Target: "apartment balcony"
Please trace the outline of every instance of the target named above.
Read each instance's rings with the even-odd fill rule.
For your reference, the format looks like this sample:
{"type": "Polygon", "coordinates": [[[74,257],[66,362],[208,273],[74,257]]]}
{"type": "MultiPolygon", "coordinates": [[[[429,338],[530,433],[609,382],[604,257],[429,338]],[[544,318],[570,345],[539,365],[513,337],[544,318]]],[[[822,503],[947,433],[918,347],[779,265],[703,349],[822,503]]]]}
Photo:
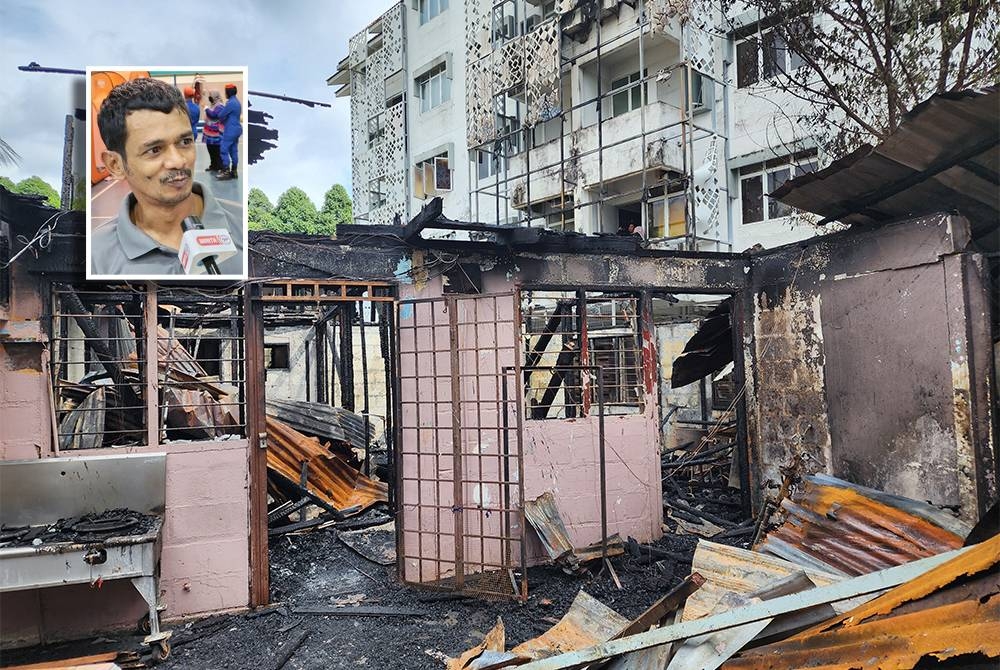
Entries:
{"type": "Polygon", "coordinates": [[[653,101],[640,108],[592,124],[568,134],[561,140],[557,137],[530,150],[530,156],[523,151],[510,159],[508,175],[512,180],[514,206],[525,207],[529,197],[525,176],[530,178],[530,202],[537,203],[556,197],[565,191],[570,192],[577,187],[591,189],[650,170],[683,172],[683,133],[681,109],[662,101],[653,101]]]}

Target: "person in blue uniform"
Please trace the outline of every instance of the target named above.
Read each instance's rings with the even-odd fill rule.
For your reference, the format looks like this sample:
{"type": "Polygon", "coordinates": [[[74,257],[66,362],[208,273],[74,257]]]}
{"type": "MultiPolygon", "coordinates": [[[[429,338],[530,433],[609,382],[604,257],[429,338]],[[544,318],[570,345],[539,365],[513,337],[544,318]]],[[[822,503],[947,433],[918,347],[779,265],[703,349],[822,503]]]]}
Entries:
{"type": "Polygon", "coordinates": [[[219,117],[219,121],[224,125],[221,138],[221,154],[222,170],[215,175],[218,180],[237,179],[238,159],[238,151],[239,139],[242,134],[241,114],[242,108],[240,101],[237,97],[237,87],[232,84],[227,84],[224,89],[227,100],[219,117]]]}
{"type": "Polygon", "coordinates": [[[186,87],[184,90],[186,105],[192,128],[194,139],[198,138],[198,124],[201,112],[200,106],[194,101],[195,93],[194,88],[186,87]]]}

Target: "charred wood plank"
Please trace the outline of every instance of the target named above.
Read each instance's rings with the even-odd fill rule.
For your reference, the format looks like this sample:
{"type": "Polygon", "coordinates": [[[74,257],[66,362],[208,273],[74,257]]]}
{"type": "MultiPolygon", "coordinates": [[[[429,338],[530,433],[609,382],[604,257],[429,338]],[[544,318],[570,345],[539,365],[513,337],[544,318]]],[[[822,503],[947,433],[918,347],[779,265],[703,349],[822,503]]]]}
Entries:
{"type": "Polygon", "coordinates": [[[304,605],[294,609],[293,612],[297,614],[307,614],[331,616],[360,616],[364,617],[399,616],[426,616],[427,612],[415,609],[380,606],[337,607],[333,605],[304,605]]]}
{"type": "Polygon", "coordinates": [[[281,670],[287,663],[308,636],[310,632],[309,630],[302,630],[283,644],[276,654],[275,665],[272,666],[274,670],[281,670]]]}
{"type": "Polygon", "coordinates": [[[733,522],[708,512],[701,510],[689,505],[682,500],[676,499],[668,499],[664,501],[664,505],[669,506],[678,511],[693,515],[727,529],[731,529],[737,525],[733,522]]]}

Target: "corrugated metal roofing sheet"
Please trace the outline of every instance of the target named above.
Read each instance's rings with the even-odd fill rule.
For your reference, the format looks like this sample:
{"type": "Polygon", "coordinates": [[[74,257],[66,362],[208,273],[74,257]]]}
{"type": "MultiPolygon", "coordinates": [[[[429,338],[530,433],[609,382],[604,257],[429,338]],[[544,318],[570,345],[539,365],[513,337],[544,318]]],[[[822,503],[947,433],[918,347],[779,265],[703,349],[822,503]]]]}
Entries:
{"type": "Polygon", "coordinates": [[[995,250],[997,246],[996,223],[1000,215],[996,184],[1000,169],[1000,95],[995,87],[977,91],[965,91],[936,95],[913,109],[898,130],[878,146],[865,145],[821,170],[788,181],[770,196],[796,208],[849,224],[874,225],[922,214],[956,210],[970,220],[974,239],[995,250]]]}
{"type": "Polygon", "coordinates": [[[826,565],[834,571],[850,575],[860,575],[941,553],[962,546],[965,537],[954,532],[959,527],[943,518],[943,512],[925,503],[881,494],[878,501],[866,493],[870,490],[830,477],[806,477],[804,489],[780,503],[788,516],[782,526],[768,534],[756,549],[802,565],[826,565]]]}
{"type": "Polygon", "coordinates": [[[723,666],[725,670],[796,668],[802,667],[843,670],[862,667],[889,670],[915,667],[921,660],[941,661],[978,655],[990,659],[1000,658],[1000,573],[996,570],[1000,559],[1000,535],[853,610],[780,642],[742,652],[739,658],[732,659],[723,666]]]}
{"type": "Polygon", "coordinates": [[[705,581],[701,588],[690,596],[684,605],[681,621],[687,621],[718,613],[724,610],[719,606],[726,594],[733,593],[746,596],[798,572],[804,572],[816,586],[824,586],[843,580],[843,576],[797,565],[782,559],[748,550],[703,540],[698,542],[694,555],[691,569],[704,577],[705,581]]]}
{"type": "Polygon", "coordinates": [[[1000,216],[996,182],[1000,173],[1000,124],[998,118],[1000,95],[995,87],[978,91],[965,91],[936,95],[913,109],[897,131],[876,147],[865,145],[822,170],[789,181],[770,195],[791,206],[850,224],[874,225],[910,216],[956,210],[971,220],[974,238],[996,250],[996,222],[1000,216]]]}
{"type": "Polygon", "coordinates": [[[273,469],[294,482],[299,482],[303,460],[309,464],[307,488],[338,510],[344,510],[356,506],[360,507],[359,512],[379,502],[386,502],[388,498],[388,485],[366,476],[346,463],[341,457],[331,452],[317,440],[303,435],[280,421],[267,417],[266,425],[268,449],[267,460],[268,468],[273,469]]]}
{"type": "Polygon", "coordinates": [[[569,651],[584,648],[610,639],[630,621],[582,590],[577,595],[570,608],[558,623],[538,637],[514,647],[511,651],[518,655],[535,659],[545,658],[569,651]]]}

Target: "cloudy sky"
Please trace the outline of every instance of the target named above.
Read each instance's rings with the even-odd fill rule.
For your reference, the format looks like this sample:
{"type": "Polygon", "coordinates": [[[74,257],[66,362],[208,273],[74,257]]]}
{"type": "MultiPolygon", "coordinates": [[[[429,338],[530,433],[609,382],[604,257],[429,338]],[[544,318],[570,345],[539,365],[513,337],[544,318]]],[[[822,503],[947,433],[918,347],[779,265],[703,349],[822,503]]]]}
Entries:
{"type": "MultiPolygon", "coordinates": [[[[395,2],[391,0],[293,0],[281,3],[264,0],[209,2],[202,0],[172,0],[166,3],[126,1],[82,3],[77,0],[4,0],[0,7],[0,135],[21,155],[20,165],[0,167],[0,173],[16,181],[37,174],[59,190],[64,116],[84,104],[83,76],[20,72],[17,67],[34,61],[43,66],[77,69],[92,65],[248,66],[250,89],[331,103],[333,108],[317,108],[250,96],[253,107],[272,115],[269,125],[279,130],[278,147],[265,153],[264,160],[248,168],[248,184],[261,188],[273,202],[288,186],[301,186],[319,207],[326,190],[335,182],[350,188],[349,100],[333,98],[334,89],[325,83],[347,51],[347,40],[395,2]]],[[[77,133],[84,133],[83,123],[77,123],[77,133]]]]}

